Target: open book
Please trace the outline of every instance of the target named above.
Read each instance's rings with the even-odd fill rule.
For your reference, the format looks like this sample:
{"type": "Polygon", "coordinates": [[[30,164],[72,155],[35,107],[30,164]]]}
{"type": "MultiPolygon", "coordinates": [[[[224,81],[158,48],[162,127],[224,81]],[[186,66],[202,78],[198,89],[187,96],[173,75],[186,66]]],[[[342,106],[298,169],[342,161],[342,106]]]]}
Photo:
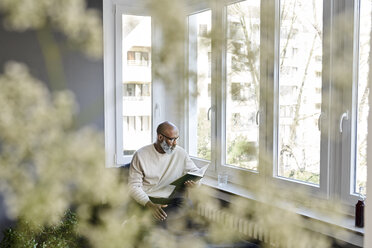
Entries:
{"type": "Polygon", "coordinates": [[[185,182],[189,180],[196,181],[200,180],[204,175],[209,165],[210,164],[208,164],[200,168],[199,169],[199,170],[191,172],[188,172],[184,175],[180,177],[171,183],[169,184],[177,187],[175,188],[182,187],[183,187],[185,182]]]}

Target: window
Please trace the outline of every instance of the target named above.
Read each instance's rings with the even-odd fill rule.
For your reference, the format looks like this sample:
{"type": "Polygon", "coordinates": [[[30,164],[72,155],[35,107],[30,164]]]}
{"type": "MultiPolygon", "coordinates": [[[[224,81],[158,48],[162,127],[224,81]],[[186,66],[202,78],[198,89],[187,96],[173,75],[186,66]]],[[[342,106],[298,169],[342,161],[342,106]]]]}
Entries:
{"type": "Polygon", "coordinates": [[[343,171],[342,172],[342,179],[345,183],[342,186],[342,198],[349,202],[355,203],[360,194],[365,194],[366,180],[366,166],[367,144],[366,145],[368,124],[367,122],[369,107],[368,97],[369,93],[368,80],[368,73],[371,74],[367,61],[370,60],[371,25],[372,9],[371,11],[372,0],[358,2],[354,7],[358,10],[354,18],[354,32],[350,31],[353,36],[347,37],[354,47],[349,49],[347,55],[354,59],[345,64],[341,79],[339,80],[343,83],[342,108],[338,113],[338,120],[339,124],[338,131],[341,137],[342,151],[341,157],[343,171]],[[353,81],[353,84],[348,83],[353,81]]]}
{"type": "Polygon", "coordinates": [[[212,110],[210,89],[211,81],[210,72],[211,62],[211,38],[206,36],[206,32],[211,29],[211,11],[207,10],[187,17],[188,23],[188,38],[189,42],[188,46],[189,68],[189,79],[188,83],[189,87],[189,140],[189,152],[191,156],[204,160],[211,160],[211,120],[212,110]],[[199,33],[197,30],[199,27],[199,33]]]}
{"type": "Polygon", "coordinates": [[[292,56],[293,56],[297,55],[298,51],[298,48],[292,47],[292,56]]]}
{"type": "Polygon", "coordinates": [[[357,89],[355,90],[357,101],[357,103],[354,108],[355,114],[356,124],[353,131],[355,132],[355,146],[354,150],[355,158],[355,162],[351,165],[353,173],[352,181],[353,181],[351,192],[353,194],[363,193],[365,196],[366,192],[367,161],[367,142],[368,124],[369,102],[368,102],[370,91],[368,84],[368,78],[371,74],[368,62],[371,63],[371,34],[372,26],[371,22],[372,10],[372,0],[367,1],[361,1],[360,11],[360,22],[358,52],[358,68],[357,89]]]}
{"type": "MultiPolygon", "coordinates": [[[[261,174],[289,190],[293,186],[306,187],[312,194],[328,198],[340,197],[351,205],[355,204],[353,197],[359,192],[359,187],[365,185],[366,128],[368,107],[367,69],[371,25],[370,0],[355,19],[353,27],[334,24],[341,20],[350,22],[350,15],[340,15],[336,21],[331,13],[335,8],[344,13],[353,13],[359,7],[351,3],[344,5],[337,3],[330,5],[328,1],[282,0],[277,6],[257,1],[242,1],[231,3],[220,3],[211,12],[216,11],[215,32],[225,37],[224,43],[208,51],[211,62],[211,80],[207,85],[208,92],[204,99],[212,106],[210,111],[204,110],[203,115],[208,124],[204,133],[208,133],[207,142],[199,145],[210,152],[211,161],[217,171],[227,171],[233,179],[237,171],[244,171],[247,177],[261,174]],[[259,12],[263,10],[270,14],[269,20],[278,23],[273,31],[268,23],[261,23],[259,12]],[[348,180],[348,189],[341,189],[337,182],[348,180]],[[336,154],[331,156],[331,151],[341,151],[336,154]],[[265,59],[265,64],[262,68],[261,59],[265,59]],[[354,154],[347,159],[344,154],[354,154]],[[344,56],[354,58],[345,61],[344,56]],[[356,73],[350,68],[358,68],[356,73]],[[340,161],[347,163],[339,166],[340,161]],[[352,63],[359,63],[355,67],[352,63]]],[[[190,89],[198,88],[198,102],[189,101],[190,109],[201,108],[202,71],[198,60],[190,60],[190,54],[197,53],[202,54],[202,49],[196,49],[196,41],[191,39],[189,34],[189,52],[188,67],[190,72],[197,72],[197,77],[188,81],[190,89]]],[[[207,41],[213,43],[214,35],[207,41]]],[[[189,31],[192,28],[189,15],[189,31]]],[[[195,138],[190,131],[189,139],[195,138]]],[[[191,117],[188,124],[195,123],[191,117]]],[[[198,12],[194,17],[206,13],[198,12]]],[[[196,155],[196,159],[204,157],[196,155]]]]}
{"type": "Polygon", "coordinates": [[[256,116],[259,111],[260,101],[260,34],[260,19],[257,12],[260,8],[260,1],[242,1],[242,2],[231,4],[226,6],[226,20],[228,24],[226,46],[226,58],[232,57],[226,60],[232,62],[226,64],[225,107],[226,112],[225,129],[225,144],[226,164],[257,171],[258,167],[258,155],[259,127],[255,122],[250,124],[248,129],[248,123],[252,116],[256,116]],[[245,80],[242,82],[238,81],[245,80]]]}
{"type": "Polygon", "coordinates": [[[152,140],[152,68],[151,64],[152,42],[152,18],[147,14],[145,9],[138,3],[136,7],[135,4],[124,1],[104,1],[104,42],[105,50],[104,54],[105,106],[105,135],[106,157],[106,166],[115,166],[124,164],[130,162],[133,153],[142,146],[149,144],[152,140]]]}
{"type": "Polygon", "coordinates": [[[320,163],[320,130],[318,126],[313,124],[320,114],[320,110],[313,107],[315,104],[321,102],[321,94],[316,94],[315,90],[322,87],[322,83],[321,78],[310,76],[315,74],[315,69],[313,65],[315,62],[315,58],[314,54],[321,54],[323,37],[322,32],[322,22],[323,10],[322,1],[313,2],[305,0],[300,1],[288,0],[282,0],[280,3],[280,13],[290,18],[288,22],[281,19],[279,32],[285,32],[288,36],[280,35],[279,82],[279,96],[278,103],[279,107],[284,109],[285,114],[279,116],[279,126],[288,127],[290,133],[281,133],[279,128],[278,135],[278,153],[277,176],[292,179],[298,180],[319,185],[320,163]],[[289,47],[293,46],[293,44],[304,44],[298,48],[292,47],[292,57],[284,56],[289,47]],[[291,66],[291,71],[284,70],[282,77],[282,68],[285,66],[291,66]],[[288,91],[295,86],[298,90],[295,92],[288,91]],[[292,66],[293,61],[296,61],[297,67],[292,66]],[[298,29],[292,29],[293,25],[298,29]],[[300,55],[302,59],[296,57],[300,55]],[[293,118],[288,119],[289,115],[293,118]]]}
{"type": "Polygon", "coordinates": [[[123,85],[123,95],[127,101],[128,100],[132,99],[133,100],[142,100],[147,99],[144,97],[149,97],[151,96],[150,87],[151,84],[146,82],[124,82],[123,85]]]}
{"type": "Polygon", "coordinates": [[[121,48],[123,55],[127,54],[127,57],[122,56],[122,73],[118,76],[117,80],[121,80],[123,84],[122,109],[122,118],[129,118],[129,129],[123,129],[122,134],[122,150],[123,155],[131,155],[136,150],[145,145],[151,143],[151,131],[142,129],[142,125],[143,115],[151,119],[151,95],[149,89],[151,82],[151,67],[146,67],[149,63],[149,51],[151,51],[151,17],[147,16],[133,15],[123,14],[121,16],[121,22],[122,30],[121,43],[118,44],[121,48]],[[144,84],[147,91],[144,96],[144,84]]]}
{"type": "Polygon", "coordinates": [[[208,34],[208,25],[204,23],[203,24],[199,24],[199,36],[204,36],[205,38],[208,34]]]}
{"type": "MultiPolygon", "coordinates": [[[[149,52],[147,51],[128,51],[127,54],[127,64],[128,66],[132,65],[137,66],[148,66],[149,64],[149,52]]],[[[145,49],[147,50],[151,47],[146,47],[142,49],[145,49]]],[[[132,49],[136,49],[134,46],[132,49]]],[[[136,48],[139,49],[141,48],[136,48]]]]}
{"type": "Polygon", "coordinates": [[[223,55],[228,63],[224,65],[225,69],[213,67],[214,61],[222,58],[213,56],[211,37],[200,37],[200,28],[211,30],[211,10],[206,10],[188,16],[188,64],[189,76],[188,80],[189,98],[189,151],[196,161],[209,160],[215,165],[220,164],[257,171],[258,163],[259,130],[258,121],[260,90],[259,78],[260,74],[259,52],[260,30],[260,1],[244,1],[226,6],[226,15],[224,20],[228,25],[223,35],[227,37],[226,42],[226,51],[223,55]],[[216,127],[220,134],[224,133],[223,148],[218,148],[220,138],[211,135],[216,127]],[[222,125],[217,124],[221,119],[221,109],[225,109],[224,116],[226,116],[222,125]],[[221,87],[220,81],[226,81],[225,85],[221,87]],[[197,33],[196,27],[200,27],[197,33]],[[223,75],[222,71],[227,71],[223,75]],[[217,89],[222,90],[220,93],[217,89]]]}
{"type": "Polygon", "coordinates": [[[123,96],[135,96],[136,83],[135,85],[135,83],[123,83],[123,96]]]}
{"type": "Polygon", "coordinates": [[[151,95],[151,90],[150,83],[145,83],[141,84],[141,96],[146,96],[150,97],[151,95]]]}
{"type": "Polygon", "coordinates": [[[151,119],[150,116],[141,116],[141,131],[150,131],[150,127],[151,127],[150,123],[151,119]]]}
{"type": "MultiPolygon", "coordinates": [[[[241,1],[216,1],[211,7],[206,2],[184,17],[187,30],[185,38],[185,67],[188,74],[184,85],[176,88],[187,90],[187,97],[181,101],[184,112],[179,123],[185,123],[185,140],[181,141],[196,163],[211,163],[210,170],[213,175],[224,170],[236,184],[241,183],[235,173],[243,172],[245,179],[262,175],[268,181],[276,182],[285,190],[300,187],[308,189],[310,194],[330,199],[340,198],[350,206],[354,205],[358,192],[365,193],[366,177],[366,145],[369,89],[368,85],[371,33],[371,0],[343,2],[333,1],[281,0],[272,5],[269,1],[245,0],[241,1]],[[344,21],[352,25],[340,25],[338,21],[344,21]],[[265,19],[261,19],[261,13],[268,13],[265,19]]],[[[142,145],[151,142],[154,119],[162,114],[157,104],[152,102],[172,95],[171,89],[164,87],[155,88],[157,80],[152,78],[153,65],[151,61],[156,57],[156,47],[151,32],[156,26],[148,15],[125,8],[116,5],[115,24],[117,37],[110,45],[116,44],[109,63],[105,60],[105,75],[105,109],[105,120],[108,120],[106,144],[116,155],[115,163],[119,164],[129,160],[132,153],[142,145]],[[141,39],[135,39],[135,33],[141,33],[141,39]],[[106,81],[116,84],[107,86],[106,81]]],[[[167,98],[168,105],[172,105],[177,100],[167,98]]]]}

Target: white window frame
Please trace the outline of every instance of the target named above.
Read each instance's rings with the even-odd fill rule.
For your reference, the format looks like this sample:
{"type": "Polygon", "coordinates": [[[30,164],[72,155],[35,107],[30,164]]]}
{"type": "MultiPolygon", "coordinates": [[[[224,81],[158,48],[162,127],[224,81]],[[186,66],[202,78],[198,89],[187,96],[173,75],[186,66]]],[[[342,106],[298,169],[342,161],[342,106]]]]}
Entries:
{"type": "MultiPolygon", "coordinates": [[[[321,132],[320,181],[318,186],[304,182],[277,177],[278,118],[279,114],[278,103],[279,57],[280,21],[279,12],[280,0],[274,2],[266,1],[261,1],[261,9],[266,8],[265,13],[271,13],[271,17],[263,19],[261,15],[261,39],[270,39],[271,43],[266,47],[261,43],[261,49],[271,50],[266,54],[268,56],[261,55],[260,61],[261,95],[260,109],[259,172],[250,171],[227,165],[225,161],[225,118],[226,114],[225,103],[225,82],[226,78],[225,59],[226,48],[224,44],[217,47],[212,39],[212,83],[211,87],[212,103],[212,154],[211,165],[208,171],[211,176],[216,177],[219,172],[223,171],[229,173],[229,180],[235,184],[243,184],[236,180],[239,174],[243,172],[247,181],[252,176],[262,176],[286,190],[293,188],[303,188],[313,196],[326,200],[341,199],[348,208],[347,212],[352,214],[352,209],[357,199],[356,195],[350,193],[353,177],[350,164],[352,160],[352,129],[350,120],[343,123],[343,136],[338,131],[339,119],[345,109],[353,109],[352,103],[335,111],[333,107],[334,102],[350,102],[353,96],[346,96],[347,101],[345,101],[345,93],[350,94],[351,90],[345,87],[342,94],[336,93],[338,81],[335,69],[336,63],[344,63],[340,58],[336,58],[334,54],[327,52],[347,44],[354,44],[345,47],[344,56],[354,55],[353,64],[341,64],[346,68],[355,66],[349,76],[355,87],[355,72],[357,60],[356,50],[358,33],[356,27],[349,31],[356,33],[352,41],[348,35],[339,35],[339,28],[334,21],[338,14],[353,13],[354,27],[358,26],[358,1],[346,1],[323,0],[323,59],[321,116],[319,121],[321,132]],[[275,32],[267,32],[269,25],[275,25],[275,32]],[[275,98],[273,106],[267,99],[271,97],[275,98]],[[327,43],[325,37],[331,37],[332,43],[327,43]],[[274,94],[267,91],[269,87],[274,88],[274,94]],[[267,157],[272,158],[270,162],[264,161],[267,157]],[[341,160],[345,162],[340,166],[341,160]],[[270,57],[270,51],[274,54],[270,57]]],[[[213,5],[208,7],[212,10],[212,32],[216,32],[215,27],[226,27],[224,15],[228,4],[240,1],[215,1],[213,5]]],[[[204,7],[198,9],[195,13],[208,10],[204,7]]],[[[200,158],[192,158],[198,162],[205,162],[200,158]]],[[[350,18],[350,14],[343,18],[350,18]]],[[[188,109],[193,107],[188,105],[188,109]]]]}
{"type": "Polygon", "coordinates": [[[346,7],[349,12],[353,14],[352,18],[354,22],[353,29],[349,32],[353,34],[351,42],[353,46],[345,56],[351,56],[353,59],[347,66],[352,69],[352,73],[351,84],[346,87],[343,92],[343,97],[345,99],[345,110],[348,114],[348,119],[342,123],[341,123],[344,130],[342,134],[342,181],[347,183],[341,184],[341,198],[346,202],[355,204],[360,198],[359,194],[354,193],[354,187],[356,175],[355,176],[356,156],[357,112],[358,103],[359,59],[359,48],[360,14],[360,0],[357,0],[348,2],[346,7]]]}
{"type": "Polygon", "coordinates": [[[104,56],[104,109],[105,141],[105,163],[106,167],[116,167],[116,160],[115,156],[116,152],[116,130],[115,115],[116,111],[115,92],[115,4],[111,1],[103,1],[103,22],[104,56]]]}
{"type": "MultiPolygon", "coordinates": [[[[122,14],[135,15],[149,15],[145,8],[144,3],[138,2],[134,3],[129,0],[108,0],[103,2],[104,51],[104,101],[105,123],[105,163],[106,167],[116,167],[130,162],[133,155],[123,155],[123,138],[122,93],[122,34],[122,14]]],[[[153,120],[151,123],[151,130],[153,130],[152,126],[153,120]]]]}
{"type": "MultiPolygon", "coordinates": [[[[206,174],[213,177],[217,177],[217,174],[223,172],[229,174],[229,180],[231,180],[238,184],[242,184],[237,181],[238,175],[241,171],[248,172],[246,170],[226,164],[225,151],[226,147],[225,136],[225,123],[226,107],[225,94],[226,70],[225,66],[226,60],[226,44],[222,44],[216,45],[215,41],[212,40],[211,65],[211,109],[210,113],[211,125],[211,162],[197,157],[192,157],[192,158],[196,164],[202,165],[206,163],[211,163],[206,174]],[[217,133],[221,135],[219,139],[215,134],[217,133]]],[[[216,29],[215,27],[225,27],[226,11],[226,6],[241,1],[235,1],[227,0],[225,1],[215,1],[207,5],[202,3],[192,6],[192,12],[187,15],[186,22],[188,25],[188,16],[206,11],[211,10],[212,14],[212,32],[220,31],[219,35],[225,37],[226,33],[224,28],[220,29],[216,29]]],[[[187,41],[186,48],[186,70],[188,70],[189,59],[189,45],[187,41]]],[[[189,92],[186,111],[192,110],[191,101],[191,97],[189,92]]],[[[188,131],[186,135],[190,135],[192,132],[189,125],[190,118],[187,114],[187,129],[188,131]]],[[[254,171],[249,171],[246,176],[256,176],[259,174],[254,171]]],[[[186,88],[190,87],[189,80],[193,80],[188,78],[185,80],[186,88]]],[[[188,37],[188,32],[185,36],[188,37]]],[[[262,112],[260,108],[260,113],[262,112]]]]}
{"type": "MultiPolygon", "coordinates": [[[[274,61],[268,61],[275,66],[273,73],[274,77],[274,97],[273,115],[267,116],[267,120],[273,118],[273,135],[272,139],[273,145],[273,155],[272,153],[273,163],[270,164],[269,169],[273,173],[270,179],[279,185],[287,189],[296,188],[302,188],[304,192],[308,192],[312,195],[324,199],[328,198],[329,188],[330,183],[328,170],[329,154],[328,144],[330,137],[330,129],[328,124],[330,124],[327,106],[329,105],[324,102],[324,94],[328,91],[324,89],[330,88],[329,81],[325,75],[322,75],[322,101],[321,112],[320,133],[321,137],[320,142],[320,174],[319,185],[315,185],[305,182],[278,176],[278,157],[279,139],[278,135],[280,111],[279,108],[279,69],[280,51],[279,47],[280,37],[280,0],[275,1],[275,50],[274,61]]],[[[331,6],[327,4],[327,0],[324,0],[323,5],[323,37],[330,35],[330,27],[326,25],[330,23],[329,19],[330,17],[331,6]]],[[[322,42],[323,44],[323,59],[324,57],[324,52],[328,49],[323,38],[322,42]]],[[[323,70],[328,66],[326,61],[323,61],[322,66],[323,70]]]]}
{"type": "MultiPolygon", "coordinates": [[[[193,78],[185,77],[185,89],[187,89],[187,98],[185,111],[187,120],[185,130],[186,139],[185,140],[185,147],[188,152],[191,145],[196,145],[196,141],[191,140],[192,133],[196,132],[195,131],[195,124],[198,125],[195,122],[194,125],[190,125],[190,121],[192,117],[191,111],[195,112],[192,103],[194,97],[192,91],[193,93],[197,89],[191,88],[190,81],[195,79],[193,78]]],[[[189,40],[189,29],[190,31],[189,22],[189,17],[193,15],[207,11],[212,11],[212,6],[208,4],[202,3],[197,3],[190,6],[190,13],[187,14],[185,18],[186,32],[185,36],[187,41],[185,44],[185,55],[186,53],[185,70],[188,71],[189,69],[189,62],[192,58],[194,54],[190,53],[189,40]]],[[[210,163],[207,174],[211,175],[215,170],[215,164],[216,166],[215,158],[215,154],[213,150],[213,144],[211,149],[211,161],[194,156],[190,156],[196,165],[200,167],[210,163]]],[[[210,118],[211,124],[211,143],[212,145],[215,138],[212,134],[214,129],[213,125],[215,116],[214,115],[215,112],[213,103],[214,99],[213,94],[211,94],[210,118]]],[[[213,78],[211,78],[211,88],[213,88],[213,78]]],[[[211,62],[211,72],[213,69],[213,62],[211,62]]],[[[212,27],[213,29],[213,22],[211,19],[212,27]]],[[[193,84],[197,84],[194,81],[193,84]]],[[[214,18],[211,16],[212,20],[214,18]]],[[[213,61],[213,58],[210,59],[213,61]]]]}
{"type": "MultiPolygon", "coordinates": [[[[260,56],[260,102],[259,117],[260,121],[259,134],[259,173],[237,168],[226,164],[225,151],[225,126],[226,108],[225,104],[226,58],[226,44],[218,44],[212,40],[211,69],[211,132],[212,146],[211,163],[207,173],[215,178],[220,171],[228,172],[230,182],[247,185],[236,180],[243,170],[248,181],[250,177],[262,176],[268,181],[273,181],[286,190],[295,187],[304,187],[314,195],[323,199],[340,199],[349,207],[354,206],[358,196],[352,193],[353,181],[353,163],[355,156],[352,151],[355,144],[355,91],[357,82],[358,60],[358,50],[359,0],[349,1],[324,0],[323,11],[323,36],[330,35],[332,43],[323,42],[322,104],[321,109],[322,116],[320,120],[321,128],[320,183],[318,187],[301,182],[276,177],[278,134],[277,126],[279,111],[277,103],[279,69],[278,65],[279,53],[278,42],[280,38],[279,29],[279,0],[274,1],[264,0],[261,4],[261,10],[266,16],[261,15],[261,40],[269,40],[270,42],[260,42],[261,49],[269,52],[260,56]],[[336,92],[337,86],[337,78],[335,69],[335,62],[346,68],[352,68],[348,76],[351,84],[343,87],[342,93],[336,92]],[[348,21],[353,20],[352,31],[353,37],[339,35],[340,31],[334,21],[339,13],[343,14],[348,13],[348,21]],[[344,47],[343,56],[348,57],[352,55],[353,59],[345,62],[331,52],[342,44],[344,47]],[[340,118],[344,111],[348,111],[350,116],[342,125],[344,131],[341,135],[338,129],[340,118]],[[343,102],[342,108],[337,109],[331,108],[333,102],[343,102]],[[275,98],[276,106],[267,100],[275,98]],[[273,25],[275,26],[274,32],[267,28],[273,25]],[[269,92],[268,88],[273,88],[275,93],[269,92]]],[[[104,82],[105,104],[105,132],[106,166],[110,167],[120,165],[131,161],[131,156],[116,156],[122,153],[122,130],[121,111],[121,94],[122,83],[117,84],[121,75],[116,68],[120,68],[121,60],[116,54],[120,54],[121,42],[117,40],[121,33],[121,22],[115,14],[120,13],[142,15],[146,14],[144,5],[126,0],[111,0],[103,2],[104,40],[104,82]]],[[[239,1],[219,1],[196,3],[190,5],[191,11],[190,15],[210,9],[212,13],[212,31],[225,35],[226,19],[226,6],[239,1]]],[[[151,88],[154,99],[152,108],[153,117],[151,130],[154,134],[154,124],[165,116],[159,108],[163,103],[160,96],[161,92],[155,91],[151,88]]],[[[188,148],[190,129],[188,122],[190,106],[190,98],[185,100],[185,130],[184,148],[188,148]]],[[[188,42],[185,47],[185,70],[188,70],[188,42]]],[[[193,158],[197,164],[205,164],[206,160],[193,158]]],[[[185,90],[189,85],[189,81],[185,78],[185,90]]],[[[184,16],[186,25],[188,16],[184,16]]]]}
{"type": "MultiPolygon", "coordinates": [[[[264,172],[262,164],[262,150],[265,143],[264,137],[266,136],[262,134],[264,126],[259,121],[259,142],[258,165],[257,171],[240,168],[227,163],[226,152],[227,154],[226,129],[226,117],[227,111],[226,107],[227,89],[227,42],[227,6],[233,4],[245,1],[243,0],[225,0],[216,5],[216,14],[214,20],[216,27],[221,27],[222,31],[219,34],[224,40],[220,47],[215,46],[212,50],[212,58],[213,56],[213,50],[216,55],[216,59],[220,58],[220,62],[216,62],[215,71],[217,81],[219,78],[219,85],[216,85],[215,90],[216,99],[215,103],[217,112],[216,114],[217,130],[221,135],[217,150],[218,151],[216,160],[217,162],[216,171],[219,173],[226,173],[229,177],[230,180],[237,184],[247,186],[246,181],[251,179],[253,177],[263,176],[264,172]],[[245,176],[243,181],[241,177],[242,173],[245,176]]],[[[260,98],[258,118],[261,119],[263,111],[265,107],[261,93],[263,88],[262,79],[260,82],[260,98]]],[[[262,78],[262,56],[260,53],[260,78],[262,78]]],[[[261,37],[262,33],[262,23],[260,23],[261,37]]],[[[212,79],[213,77],[213,71],[212,73],[212,79]]]]}

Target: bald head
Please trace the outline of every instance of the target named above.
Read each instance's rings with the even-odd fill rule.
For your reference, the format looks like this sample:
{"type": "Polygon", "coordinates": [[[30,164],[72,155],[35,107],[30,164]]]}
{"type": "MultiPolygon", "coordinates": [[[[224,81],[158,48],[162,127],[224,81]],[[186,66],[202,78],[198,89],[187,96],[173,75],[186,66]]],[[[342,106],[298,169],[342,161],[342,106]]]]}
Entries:
{"type": "Polygon", "coordinates": [[[169,133],[167,132],[169,131],[173,131],[173,130],[178,132],[178,128],[172,123],[168,121],[165,121],[158,125],[157,130],[157,134],[169,133]]]}
{"type": "Polygon", "coordinates": [[[177,144],[177,140],[179,136],[179,131],[177,127],[172,123],[168,121],[166,121],[158,125],[157,130],[157,140],[155,144],[154,144],[157,151],[161,153],[171,153],[175,148],[177,144]]]}

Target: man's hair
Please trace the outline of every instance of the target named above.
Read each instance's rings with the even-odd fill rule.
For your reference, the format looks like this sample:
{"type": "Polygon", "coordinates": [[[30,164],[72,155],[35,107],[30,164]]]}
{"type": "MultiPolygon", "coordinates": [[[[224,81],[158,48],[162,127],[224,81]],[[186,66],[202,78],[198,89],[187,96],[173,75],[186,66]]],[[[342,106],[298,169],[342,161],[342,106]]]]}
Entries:
{"type": "Polygon", "coordinates": [[[157,130],[156,129],[157,134],[161,134],[164,133],[165,130],[169,128],[176,128],[177,130],[177,127],[172,123],[168,121],[166,121],[162,122],[162,123],[158,125],[157,130]]]}

